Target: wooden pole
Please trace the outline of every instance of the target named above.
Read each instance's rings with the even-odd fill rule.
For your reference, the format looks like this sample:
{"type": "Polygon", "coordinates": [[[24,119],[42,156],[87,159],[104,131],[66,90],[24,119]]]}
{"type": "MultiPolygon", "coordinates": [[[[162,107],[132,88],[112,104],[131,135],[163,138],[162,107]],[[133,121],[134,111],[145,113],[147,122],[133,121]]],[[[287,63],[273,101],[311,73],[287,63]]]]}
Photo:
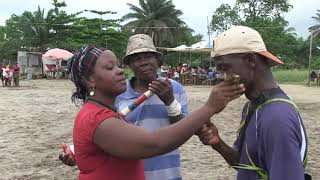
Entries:
{"type": "Polygon", "coordinates": [[[311,70],[311,65],[312,51],[312,42],[313,36],[313,32],[311,29],[310,33],[311,32],[310,38],[310,42],[309,57],[308,72],[308,78],[307,85],[311,84],[310,83],[311,78],[310,80],[311,77],[310,76],[311,70]]]}
{"type": "Polygon", "coordinates": [[[210,32],[210,27],[208,17],[207,15],[207,30],[209,41],[209,45],[211,43],[210,32]]]}
{"type": "Polygon", "coordinates": [[[59,79],[59,61],[61,60],[56,60],[56,79],[59,79]]]}

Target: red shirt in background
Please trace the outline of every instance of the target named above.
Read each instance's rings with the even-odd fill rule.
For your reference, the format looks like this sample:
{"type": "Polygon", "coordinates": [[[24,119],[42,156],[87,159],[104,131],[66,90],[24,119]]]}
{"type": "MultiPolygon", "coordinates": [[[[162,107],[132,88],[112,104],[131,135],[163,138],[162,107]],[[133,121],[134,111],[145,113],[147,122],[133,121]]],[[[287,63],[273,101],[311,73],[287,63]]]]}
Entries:
{"type": "Polygon", "coordinates": [[[20,66],[18,65],[14,65],[14,69],[13,67],[14,71],[19,71],[20,70],[20,66]]]}
{"type": "Polygon", "coordinates": [[[145,180],[144,173],[144,168],[142,160],[132,160],[122,159],[111,155],[105,152],[101,149],[93,142],[93,138],[95,130],[103,121],[111,117],[115,117],[116,113],[104,107],[100,107],[94,103],[90,102],[86,102],[82,107],[77,115],[74,125],[73,134],[73,140],[75,147],[75,155],[77,164],[80,171],[79,180],[100,180],[104,179],[113,180],[145,180]]]}

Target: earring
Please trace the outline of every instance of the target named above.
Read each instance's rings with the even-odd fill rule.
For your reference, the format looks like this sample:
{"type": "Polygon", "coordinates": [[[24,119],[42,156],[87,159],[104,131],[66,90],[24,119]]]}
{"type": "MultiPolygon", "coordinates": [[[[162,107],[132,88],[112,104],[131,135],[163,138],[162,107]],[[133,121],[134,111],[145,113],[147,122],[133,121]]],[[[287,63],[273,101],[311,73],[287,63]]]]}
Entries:
{"type": "Polygon", "coordinates": [[[90,96],[94,96],[95,92],[94,91],[94,85],[93,87],[89,94],[90,96]]]}

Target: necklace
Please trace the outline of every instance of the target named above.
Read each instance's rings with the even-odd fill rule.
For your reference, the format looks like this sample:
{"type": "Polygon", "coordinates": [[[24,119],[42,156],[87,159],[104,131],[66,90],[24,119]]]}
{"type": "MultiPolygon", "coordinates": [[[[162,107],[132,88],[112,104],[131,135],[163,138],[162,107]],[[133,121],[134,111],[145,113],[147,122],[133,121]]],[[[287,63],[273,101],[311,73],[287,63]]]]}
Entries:
{"type": "Polygon", "coordinates": [[[97,100],[89,97],[86,99],[89,100],[103,106],[115,112],[117,112],[114,108],[97,100]]]}

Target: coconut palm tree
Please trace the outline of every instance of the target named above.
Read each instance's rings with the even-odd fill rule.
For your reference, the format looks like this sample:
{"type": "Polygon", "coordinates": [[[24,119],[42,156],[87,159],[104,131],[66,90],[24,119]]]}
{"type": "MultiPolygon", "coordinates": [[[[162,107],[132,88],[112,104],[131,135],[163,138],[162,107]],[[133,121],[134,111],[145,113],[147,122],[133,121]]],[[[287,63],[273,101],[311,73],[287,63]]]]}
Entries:
{"type": "Polygon", "coordinates": [[[289,28],[284,29],[284,33],[288,35],[295,36],[296,38],[297,34],[295,31],[295,28],[291,27],[287,27],[289,28]]]}
{"type": "Polygon", "coordinates": [[[313,32],[313,36],[315,37],[319,35],[320,35],[320,10],[316,10],[319,12],[315,14],[317,15],[312,17],[318,24],[315,25],[310,27],[309,30],[313,32]]]}
{"type": "Polygon", "coordinates": [[[132,20],[124,25],[125,29],[131,30],[135,33],[144,33],[149,35],[153,37],[155,45],[158,46],[166,42],[177,42],[176,38],[179,38],[179,31],[181,37],[181,28],[187,29],[185,22],[179,18],[184,14],[181,10],[176,9],[174,4],[173,4],[172,0],[139,0],[140,7],[136,6],[132,4],[128,3],[127,4],[130,8],[131,12],[122,17],[124,21],[132,20]]]}
{"type": "Polygon", "coordinates": [[[53,12],[54,14],[54,9],[50,9],[45,15],[44,9],[41,9],[38,5],[38,10],[34,12],[25,11],[21,16],[25,21],[23,31],[25,35],[25,37],[27,37],[29,41],[33,41],[33,45],[39,46],[41,51],[45,50],[47,48],[49,41],[50,31],[52,28],[52,21],[54,17],[53,12]]]}

